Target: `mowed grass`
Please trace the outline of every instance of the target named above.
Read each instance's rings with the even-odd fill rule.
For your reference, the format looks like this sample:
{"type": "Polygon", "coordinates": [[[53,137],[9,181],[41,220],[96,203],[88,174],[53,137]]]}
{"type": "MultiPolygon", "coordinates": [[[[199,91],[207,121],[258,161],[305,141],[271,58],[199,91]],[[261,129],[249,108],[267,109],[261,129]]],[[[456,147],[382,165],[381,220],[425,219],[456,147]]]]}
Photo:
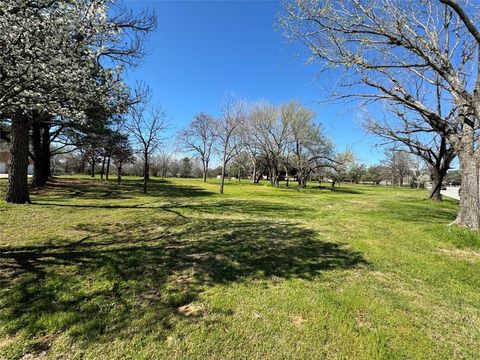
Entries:
{"type": "Polygon", "coordinates": [[[0,358],[105,359],[373,359],[377,358],[422,359],[479,358],[480,349],[480,235],[449,225],[455,218],[457,205],[452,199],[439,204],[426,201],[426,191],[383,187],[343,185],[335,191],[313,187],[303,190],[235,183],[227,184],[225,196],[217,194],[218,184],[213,181],[205,185],[201,181],[176,179],[167,180],[153,179],[149,196],[141,195],[141,180],[129,178],[121,185],[83,178],[58,178],[46,189],[32,194],[33,205],[13,206],[0,201],[0,358]]]}

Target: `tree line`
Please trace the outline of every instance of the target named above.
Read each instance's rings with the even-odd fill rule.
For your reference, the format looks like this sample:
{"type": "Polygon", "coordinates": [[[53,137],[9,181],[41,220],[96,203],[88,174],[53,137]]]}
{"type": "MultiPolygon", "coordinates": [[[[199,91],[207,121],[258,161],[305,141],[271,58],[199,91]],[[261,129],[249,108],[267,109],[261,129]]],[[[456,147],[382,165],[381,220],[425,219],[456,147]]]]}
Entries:
{"type": "Polygon", "coordinates": [[[221,115],[217,118],[205,113],[200,113],[183,129],[177,135],[178,142],[186,153],[190,153],[199,158],[202,165],[203,180],[207,182],[207,173],[213,156],[220,161],[220,193],[224,192],[224,183],[228,167],[235,166],[239,174],[250,172],[252,182],[256,183],[264,176],[275,186],[279,186],[280,181],[294,176],[300,187],[305,187],[309,176],[323,168],[334,167],[336,162],[334,145],[324,133],[320,125],[314,122],[315,114],[309,109],[297,102],[293,101],[276,106],[266,102],[259,102],[251,104],[227,98],[221,106],[221,115]]]}

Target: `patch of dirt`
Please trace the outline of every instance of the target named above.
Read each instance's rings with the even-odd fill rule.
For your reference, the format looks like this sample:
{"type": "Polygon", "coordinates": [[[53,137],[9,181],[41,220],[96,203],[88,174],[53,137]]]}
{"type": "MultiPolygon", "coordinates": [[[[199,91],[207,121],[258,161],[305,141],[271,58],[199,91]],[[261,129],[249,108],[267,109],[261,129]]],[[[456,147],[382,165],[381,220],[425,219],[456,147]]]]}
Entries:
{"type": "Polygon", "coordinates": [[[41,351],[43,352],[33,354],[31,353],[26,354],[19,359],[21,360],[37,360],[46,358],[47,352],[45,351],[41,351]]]}
{"type": "Polygon", "coordinates": [[[183,285],[187,285],[191,284],[195,282],[195,278],[194,278],[193,274],[180,274],[182,275],[177,275],[173,276],[172,281],[176,284],[181,286],[183,285]]]}
{"type": "Polygon", "coordinates": [[[56,332],[58,333],[46,335],[38,339],[38,341],[33,347],[32,352],[26,354],[22,356],[21,360],[39,360],[47,358],[49,349],[50,349],[51,345],[54,341],[60,334],[60,332],[56,332]]]}
{"type": "Polygon", "coordinates": [[[14,342],[14,338],[12,337],[8,337],[6,338],[0,339],[0,349],[1,349],[13,343],[14,342]]]}
{"type": "Polygon", "coordinates": [[[177,312],[183,316],[188,317],[194,317],[192,318],[200,317],[204,315],[204,310],[203,306],[191,303],[177,308],[177,312]]]}
{"type": "Polygon", "coordinates": [[[374,328],[372,323],[370,322],[369,318],[368,313],[358,310],[355,312],[355,317],[356,325],[359,329],[360,328],[371,330],[374,328]]]}
{"type": "Polygon", "coordinates": [[[299,315],[295,315],[297,316],[291,316],[290,319],[291,323],[296,327],[300,329],[304,327],[304,324],[306,320],[301,316],[299,315]]]}

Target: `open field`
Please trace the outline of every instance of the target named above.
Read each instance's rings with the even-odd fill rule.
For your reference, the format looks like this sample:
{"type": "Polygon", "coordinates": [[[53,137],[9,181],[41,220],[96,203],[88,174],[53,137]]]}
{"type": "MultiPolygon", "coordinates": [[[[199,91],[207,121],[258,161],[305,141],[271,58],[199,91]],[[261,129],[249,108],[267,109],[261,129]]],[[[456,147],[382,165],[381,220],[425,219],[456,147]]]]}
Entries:
{"type": "MultiPolygon", "coordinates": [[[[48,189],[32,194],[33,206],[12,206],[0,201],[0,358],[75,358],[98,359],[129,358],[210,359],[429,358],[478,358],[480,345],[480,235],[448,225],[455,217],[457,202],[449,199],[442,204],[425,201],[426,192],[418,190],[363,186],[342,186],[337,190],[311,188],[301,191],[264,185],[227,184],[225,196],[217,195],[218,183],[204,184],[195,180],[153,180],[149,196],[140,195],[141,180],[129,179],[121,186],[85,178],[55,179],[48,189]]],[[[0,186],[3,192],[6,182],[1,179],[0,186]]]]}

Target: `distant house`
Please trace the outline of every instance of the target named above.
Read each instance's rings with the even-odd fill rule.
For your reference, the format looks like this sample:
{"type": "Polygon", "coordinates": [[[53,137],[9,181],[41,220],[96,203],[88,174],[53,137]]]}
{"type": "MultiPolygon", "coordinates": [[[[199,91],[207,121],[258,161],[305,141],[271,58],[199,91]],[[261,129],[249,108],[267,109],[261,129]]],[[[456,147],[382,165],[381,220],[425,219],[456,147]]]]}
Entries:
{"type": "MultiPolygon", "coordinates": [[[[10,157],[10,155],[8,151],[0,151],[0,174],[8,174],[8,164],[10,157]]],[[[29,158],[28,172],[29,176],[33,174],[33,163],[29,158]]]]}

